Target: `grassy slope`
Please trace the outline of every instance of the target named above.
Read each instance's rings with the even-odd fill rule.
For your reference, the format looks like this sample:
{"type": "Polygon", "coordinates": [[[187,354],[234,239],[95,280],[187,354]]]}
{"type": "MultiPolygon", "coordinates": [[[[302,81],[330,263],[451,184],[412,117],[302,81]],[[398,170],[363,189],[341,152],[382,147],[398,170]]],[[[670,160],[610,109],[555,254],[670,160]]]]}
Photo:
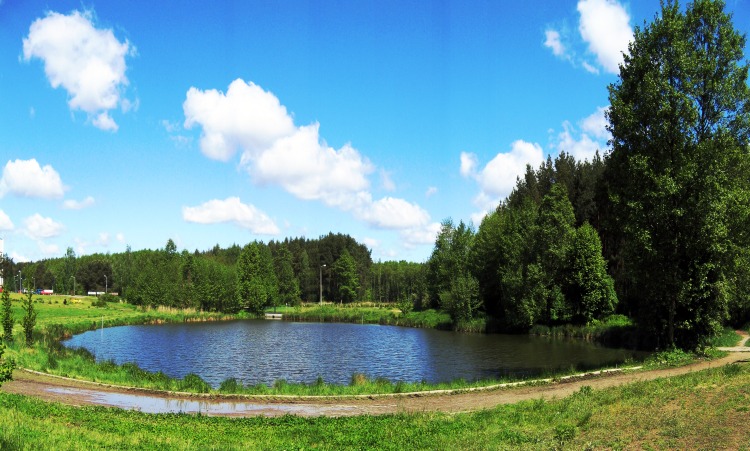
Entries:
{"type": "Polygon", "coordinates": [[[306,419],[297,417],[232,419],[174,415],[151,415],[105,408],[77,408],[46,403],[22,396],[0,394],[0,448],[61,449],[129,448],[214,449],[352,449],[502,449],[506,448],[545,449],[626,448],[735,449],[750,446],[750,439],[745,432],[750,418],[750,368],[746,365],[734,366],[599,391],[583,389],[573,396],[561,400],[524,402],[475,413],[451,415],[434,413],[425,414],[306,419]]]}

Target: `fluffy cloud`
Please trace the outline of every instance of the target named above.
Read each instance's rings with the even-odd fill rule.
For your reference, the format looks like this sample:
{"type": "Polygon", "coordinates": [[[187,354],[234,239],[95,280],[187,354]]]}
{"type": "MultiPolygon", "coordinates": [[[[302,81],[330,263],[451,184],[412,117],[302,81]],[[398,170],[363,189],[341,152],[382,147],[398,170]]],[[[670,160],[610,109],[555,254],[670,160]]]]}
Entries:
{"type": "Polygon", "coordinates": [[[419,206],[402,199],[386,197],[376,201],[366,200],[361,209],[354,214],[358,217],[374,227],[386,229],[395,229],[399,230],[416,228],[424,226],[429,222],[430,218],[429,214],[419,206]]]}
{"type": "Polygon", "coordinates": [[[52,198],[59,198],[63,196],[65,189],[58,173],[49,165],[41,167],[35,159],[27,160],[21,160],[17,159],[13,161],[8,161],[3,170],[2,177],[0,180],[0,198],[9,192],[18,196],[49,199],[52,198]]]}
{"type": "Polygon", "coordinates": [[[577,7],[580,14],[579,31],[583,40],[588,44],[588,48],[596,57],[599,64],[608,72],[615,74],[619,73],[619,64],[623,61],[622,53],[627,51],[628,44],[633,39],[633,31],[629,24],[630,18],[624,7],[615,0],[579,0],[577,7]]]}
{"type": "Polygon", "coordinates": [[[44,217],[37,213],[25,219],[24,224],[25,228],[24,231],[26,235],[35,240],[41,240],[54,237],[60,235],[64,229],[64,226],[50,218],[44,217]]]}
{"type": "Polygon", "coordinates": [[[407,248],[413,248],[419,245],[429,245],[434,244],[437,237],[440,231],[441,227],[440,223],[430,223],[420,227],[402,230],[400,233],[401,238],[407,248]]]}
{"type": "Polygon", "coordinates": [[[578,160],[592,160],[597,150],[602,154],[607,147],[607,141],[610,135],[606,128],[607,122],[605,115],[606,108],[600,106],[595,112],[581,121],[580,125],[581,131],[579,132],[570,122],[566,121],[563,124],[563,131],[559,133],[553,141],[552,147],[561,152],[563,151],[572,155],[578,160]]]}
{"type": "Polygon", "coordinates": [[[320,142],[318,124],[301,127],[292,135],[279,139],[269,148],[254,158],[250,151],[243,154],[242,163],[257,182],[263,184],[277,184],[300,199],[311,200],[321,200],[327,205],[349,210],[357,200],[357,193],[366,190],[369,186],[367,175],[373,171],[372,164],[348,144],[336,150],[320,142]]]}
{"type": "MultiPolygon", "coordinates": [[[[325,205],[350,213],[356,218],[375,228],[409,230],[409,237],[428,234],[423,229],[429,225],[429,214],[419,206],[405,200],[391,197],[374,200],[370,190],[369,176],[377,170],[372,163],[349,143],[338,149],[329,146],[320,136],[320,123],[296,126],[291,115],[275,95],[250,82],[237,79],[230,84],[226,94],[216,90],[203,91],[193,87],[188,91],[183,107],[186,129],[201,126],[200,147],[205,156],[226,162],[240,152],[240,165],[257,184],[279,186],[299,199],[320,201],[325,205]]],[[[215,219],[206,222],[238,221],[234,214],[213,213],[207,216],[215,219]]],[[[383,188],[389,191],[396,188],[387,171],[380,170],[383,188]]],[[[224,211],[229,200],[211,206],[211,210],[224,211]]],[[[185,207],[182,216],[194,218],[195,211],[185,207]]],[[[408,241],[421,242],[419,238],[408,241]]],[[[209,203],[195,209],[205,208],[209,203]]]]}
{"type": "Polygon", "coordinates": [[[75,200],[71,199],[65,200],[63,203],[63,208],[70,210],[79,210],[87,208],[93,206],[95,203],[95,199],[91,196],[89,196],[84,199],[80,201],[75,200]]]}
{"type": "Polygon", "coordinates": [[[103,130],[116,131],[118,127],[108,112],[120,106],[125,110],[130,110],[132,103],[121,99],[121,91],[127,84],[125,56],[134,54],[135,50],[128,41],[120,42],[110,29],[97,29],[93,23],[93,14],[88,11],[81,12],[75,11],[68,15],[50,12],[43,18],[39,18],[31,24],[28,36],[23,39],[23,54],[26,61],[37,58],[43,61],[45,73],[53,89],[61,87],[67,91],[69,96],[68,104],[71,109],[86,112],[93,125],[103,130]]]}
{"type": "Polygon", "coordinates": [[[276,224],[263,212],[252,205],[243,204],[238,197],[230,197],[224,200],[212,200],[195,207],[183,207],[182,212],[184,221],[201,224],[232,223],[249,230],[254,234],[273,235],[278,235],[280,231],[276,224]]]}
{"type": "Polygon", "coordinates": [[[9,231],[14,229],[14,225],[13,223],[4,211],[0,210],[0,231],[9,231]]]}
{"type": "Polygon", "coordinates": [[[204,91],[191,87],[188,92],[183,107],[185,117],[184,128],[189,129],[198,124],[203,128],[200,143],[201,151],[208,157],[216,160],[227,161],[239,150],[247,152],[249,157],[253,157],[271,146],[280,138],[292,135],[295,131],[293,121],[286,109],[273,94],[252,83],[246,83],[239,78],[230,84],[226,94],[214,89],[204,91]]]}
{"type": "Polygon", "coordinates": [[[607,107],[598,107],[596,111],[582,121],[581,127],[584,132],[588,133],[601,140],[608,140],[611,136],[607,128],[608,122],[606,118],[607,107]]]}
{"type": "MultiPolygon", "coordinates": [[[[481,191],[474,201],[477,206],[485,211],[495,207],[500,200],[508,196],[515,186],[517,178],[523,176],[527,165],[537,168],[543,161],[543,150],[539,144],[526,142],[522,140],[518,140],[512,143],[510,152],[499,153],[482,169],[478,170],[478,161],[476,155],[461,153],[461,174],[465,177],[476,179],[481,191]],[[465,161],[473,161],[473,165],[465,165],[465,161]]],[[[480,218],[482,213],[474,216],[480,218]]]]}

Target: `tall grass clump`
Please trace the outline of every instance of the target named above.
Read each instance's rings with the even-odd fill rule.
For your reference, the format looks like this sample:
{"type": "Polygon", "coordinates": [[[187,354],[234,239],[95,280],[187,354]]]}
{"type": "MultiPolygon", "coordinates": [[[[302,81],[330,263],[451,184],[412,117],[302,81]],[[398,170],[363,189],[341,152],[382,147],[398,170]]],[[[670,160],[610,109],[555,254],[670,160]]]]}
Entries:
{"type": "Polygon", "coordinates": [[[718,347],[733,347],[738,345],[742,338],[733,328],[729,327],[725,327],[716,335],[712,337],[709,341],[709,346],[718,347]]]}

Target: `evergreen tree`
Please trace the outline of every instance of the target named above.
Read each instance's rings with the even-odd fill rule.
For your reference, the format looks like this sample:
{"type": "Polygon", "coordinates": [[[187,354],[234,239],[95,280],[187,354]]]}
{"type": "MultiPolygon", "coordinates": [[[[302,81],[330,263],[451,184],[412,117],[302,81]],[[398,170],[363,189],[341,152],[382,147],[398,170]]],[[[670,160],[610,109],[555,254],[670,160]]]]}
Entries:
{"type": "Polygon", "coordinates": [[[341,255],[334,264],[332,269],[336,280],[339,301],[347,303],[353,302],[358,299],[358,292],[360,287],[356,264],[354,259],[347,250],[344,250],[341,255]]]}
{"type": "Polygon", "coordinates": [[[536,265],[532,272],[539,280],[541,291],[539,295],[544,298],[544,310],[542,320],[548,324],[561,321],[570,321],[572,313],[564,297],[563,290],[575,229],[575,218],[573,208],[567,194],[567,189],[564,184],[554,183],[544,197],[538,211],[534,251],[537,260],[532,264],[536,265]]]}
{"type": "Polygon", "coordinates": [[[295,277],[292,262],[292,255],[286,245],[282,245],[279,250],[275,262],[278,283],[279,299],[280,303],[291,305],[299,305],[301,293],[298,279],[295,277]]]}
{"type": "Polygon", "coordinates": [[[266,307],[278,305],[278,286],[269,249],[256,241],[243,247],[238,260],[237,277],[237,290],[238,304],[243,308],[257,315],[262,315],[266,307]]]}
{"type": "Polygon", "coordinates": [[[2,295],[2,316],[1,323],[2,321],[3,334],[4,340],[8,341],[12,341],[13,337],[13,332],[14,320],[12,315],[10,294],[8,290],[4,288],[2,295]]]}
{"type": "Polygon", "coordinates": [[[36,323],[37,313],[34,308],[32,299],[33,291],[29,288],[26,298],[24,299],[23,308],[25,312],[21,322],[23,327],[26,346],[31,346],[33,342],[33,331],[36,323]]]}
{"type": "Polygon", "coordinates": [[[12,380],[12,374],[15,364],[12,360],[3,358],[5,350],[5,344],[0,340],[0,386],[2,386],[2,383],[6,381],[12,380]]]}

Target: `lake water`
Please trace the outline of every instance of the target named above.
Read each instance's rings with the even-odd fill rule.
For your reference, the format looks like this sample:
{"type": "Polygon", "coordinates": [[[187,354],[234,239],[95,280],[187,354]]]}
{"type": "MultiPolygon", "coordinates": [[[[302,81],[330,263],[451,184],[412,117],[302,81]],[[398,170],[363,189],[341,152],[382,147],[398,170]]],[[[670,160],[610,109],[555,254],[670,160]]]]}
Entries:
{"type": "Polygon", "coordinates": [[[112,360],[119,364],[132,361],[147,371],[161,371],[172,377],[181,378],[190,372],[195,373],[215,387],[228,378],[234,378],[246,385],[261,383],[270,385],[280,379],[295,382],[312,383],[320,376],[328,383],[349,384],[353,373],[362,373],[372,378],[382,377],[392,381],[417,382],[422,380],[433,383],[462,379],[471,381],[508,376],[533,376],[547,371],[574,367],[584,369],[620,363],[636,355],[632,351],[607,348],[581,341],[554,340],[523,335],[464,334],[445,331],[387,326],[328,323],[302,323],[260,320],[237,320],[235,321],[111,327],[83,333],[63,342],[66,346],[74,348],[82,347],[93,353],[98,361],[112,360]]]}

